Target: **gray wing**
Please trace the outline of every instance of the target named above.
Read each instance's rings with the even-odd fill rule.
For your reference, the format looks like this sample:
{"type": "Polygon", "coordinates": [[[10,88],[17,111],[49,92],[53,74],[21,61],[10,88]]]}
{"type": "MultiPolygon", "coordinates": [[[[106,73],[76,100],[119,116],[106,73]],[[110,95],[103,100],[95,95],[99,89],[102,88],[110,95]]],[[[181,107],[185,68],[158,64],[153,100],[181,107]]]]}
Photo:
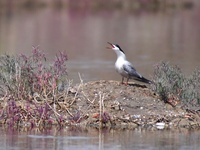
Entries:
{"type": "Polygon", "coordinates": [[[124,64],[123,67],[124,71],[129,75],[129,77],[138,81],[150,84],[153,83],[153,82],[145,78],[137,72],[135,68],[130,64],[124,64]]]}
{"type": "Polygon", "coordinates": [[[137,78],[142,78],[142,76],[138,73],[137,72],[135,68],[130,64],[125,64],[124,63],[123,68],[130,77],[137,78]]]}

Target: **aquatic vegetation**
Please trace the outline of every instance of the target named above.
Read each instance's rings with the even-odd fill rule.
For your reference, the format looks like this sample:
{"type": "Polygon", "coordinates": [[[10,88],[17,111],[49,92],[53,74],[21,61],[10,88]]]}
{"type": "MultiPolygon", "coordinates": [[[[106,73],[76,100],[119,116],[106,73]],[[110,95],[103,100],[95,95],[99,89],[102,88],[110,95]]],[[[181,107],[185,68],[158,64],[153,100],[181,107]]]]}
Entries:
{"type": "MultiPolygon", "coordinates": [[[[4,55],[0,56],[0,124],[5,125],[9,127],[31,127],[29,128],[37,127],[42,128],[51,127],[52,125],[63,126],[70,125],[79,124],[83,122],[89,117],[88,109],[84,110],[81,110],[81,105],[77,104],[80,100],[80,92],[83,82],[81,78],[81,82],[77,88],[73,88],[71,85],[71,81],[68,79],[67,66],[67,54],[60,52],[56,57],[52,64],[48,64],[45,54],[40,51],[38,47],[34,47],[30,56],[27,56],[23,54],[16,56],[4,55]]],[[[108,113],[107,113],[102,110],[102,117],[100,117],[101,122],[105,124],[109,121],[110,118],[108,113]]],[[[90,105],[96,105],[93,102],[87,99],[86,101],[82,101],[82,103],[90,103],[90,105]]],[[[96,111],[99,112],[98,108],[96,111]]]]}
{"type": "Polygon", "coordinates": [[[166,102],[173,103],[173,105],[175,105],[180,102],[184,105],[191,108],[199,107],[200,105],[200,70],[196,70],[188,77],[185,76],[181,71],[179,67],[165,62],[163,62],[155,66],[154,75],[153,79],[155,84],[151,86],[153,90],[160,95],[161,99],[165,101],[166,102]]]}
{"type": "Polygon", "coordinates": [[[63,121],[62,117],[62,113],[58,113],[55,104],[64,101],[64,97],[66,96],[66,90],[70,83],[67,78],[67,55],[61,52],[56,56],[54,61],[52,65],[47,65],[47,60],[45,54],[40,51],[38,47],[34,47],[32,51],[32,55],[28,56],[24,55],[15,56],[4,55],[0,56],[0,100],[1,98],[0,117],[1,123],[5,123],[10,126],[20,125],[25,126],[38,126],[48,124],[59,124],[63,121]]]}

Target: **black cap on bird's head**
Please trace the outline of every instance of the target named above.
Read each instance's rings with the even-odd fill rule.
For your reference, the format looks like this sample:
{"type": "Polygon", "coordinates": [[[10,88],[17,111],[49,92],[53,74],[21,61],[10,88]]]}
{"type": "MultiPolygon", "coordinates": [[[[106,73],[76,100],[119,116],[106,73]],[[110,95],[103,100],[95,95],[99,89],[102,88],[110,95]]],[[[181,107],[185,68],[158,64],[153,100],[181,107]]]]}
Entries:
{"type": "Polygon", "coordinates": [[[124,52],[118,44],[113,44],[109,42],[106,42],[112,47],[106,47],[109,49],[118,50],[124,53],[124,52]]]}

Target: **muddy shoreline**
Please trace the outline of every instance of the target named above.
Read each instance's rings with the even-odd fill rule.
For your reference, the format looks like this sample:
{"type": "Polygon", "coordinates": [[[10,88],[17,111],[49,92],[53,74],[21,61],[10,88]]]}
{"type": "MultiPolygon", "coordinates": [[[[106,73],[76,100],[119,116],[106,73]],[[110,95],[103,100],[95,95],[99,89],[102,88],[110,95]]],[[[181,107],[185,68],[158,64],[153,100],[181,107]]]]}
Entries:
{"type": "Polygon", "coordinates": [[[26,129],[27,130],[35,128],[46,129],[54,127],[59,128],[67,127],[90,128],[90,127],[97,128],[127,129],[141,128],[170,129],[182,128],[193,129],[200,129],[200,112],[187,109],[179,102],[174,107],[173,103],[165,102],[154,92],[150,89],[149,85],[144,85],[140,83],[129,83],[129,85],[123,85],[117,81],[108,81],[102,80],[100,81],[94,81],[86,83],[81,83],[74,86],[68,86],[64,92],[58,93],[56,99],[51,94],[44,99],[46,97],[38,96],[31,98],[28,102],[26,99],[17,101],[8,100],[6,103],[1,103],[1,116],[0,125],[7,128],[26,129]]]}
{"type": "Polygon", "coordinates": [[[197,111],[191,111],[183,108],[181,104],[174,106],[161,100],[159,96],[157,95],[146,86],[139,83],[131,83],[128,85],[123,85],[116,81],[95,81],[77,85],[69,89],[69,92],[74,100],[74,109],[69,110],[74,112],[74,116],[69,123],[69,125],[74,125],[98,127],[105,127],[120,128],[129,129],[139,127],[147,127],[145,128],[154,127],[159,129],[170,128],[195,128],[195,129],[200,127],[200,113],[197,111]]]}

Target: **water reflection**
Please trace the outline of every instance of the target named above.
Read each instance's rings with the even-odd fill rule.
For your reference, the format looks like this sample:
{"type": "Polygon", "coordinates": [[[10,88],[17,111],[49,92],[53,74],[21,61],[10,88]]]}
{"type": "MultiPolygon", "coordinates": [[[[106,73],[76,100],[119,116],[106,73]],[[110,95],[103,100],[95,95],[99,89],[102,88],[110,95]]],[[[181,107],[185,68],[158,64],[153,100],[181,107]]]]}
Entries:
{"type": "Polygon", "coordinates": [[[180,66],[184,72],[188,74],[200,65],[199,59],[200,51],[199,52],[200,46],[199,44],[200,36],[199,4],[191,10],[182,10],[176,9],[164,12],[150,13],[143,12],[135,14],[124,11],[111,11],[107,10],[90,13],[86,11],[79,11],[71,9],[57,9],[47,8],[30,10],[13,10],[6,13],[0,13],[0,54],[6,53],[13,54],[25,53],[30,55],[32,45],[36,46],[40,44],[40,49],[47,53],[51,61],[58,51],[66,51],[69,58],[69,76],[75,82],[79,82],[78,71],[81,74],[84,81],[97,80],[103,79],[108,80],[120,80],[113,67],[116,57],[114,53],[105,49],[107,41],[117,43],[123,48],[126,53],[128,58],[138,70],[141,73],[148,78],[153,74],[153,65],[163,60],[171,62],[180,66]]]}
{"type": "Polygon", "coordinates": [[[27,132],[23,131],[12,131],[1,129],[2,136],[0,138],[1,149],[41,149],[45,150],[52,149],[66,150],[79,149],[85,150],[92,149],[107,149],[111,150],[122,149],[147,149],[145,150],[173,149],[186,150],[191,149],[195,150],[199,148],[200,144],[199,142],[200,136],[199,131],[190,131],[185,129],[179,130],[145,130],[140,128],[133,130],[120,130],[106,129],[100,130],[92,128],[86,129],[76,128],[72,127],[59,130],[54,129],[44,130],[42,133],[35,129],[27,132]]]}

